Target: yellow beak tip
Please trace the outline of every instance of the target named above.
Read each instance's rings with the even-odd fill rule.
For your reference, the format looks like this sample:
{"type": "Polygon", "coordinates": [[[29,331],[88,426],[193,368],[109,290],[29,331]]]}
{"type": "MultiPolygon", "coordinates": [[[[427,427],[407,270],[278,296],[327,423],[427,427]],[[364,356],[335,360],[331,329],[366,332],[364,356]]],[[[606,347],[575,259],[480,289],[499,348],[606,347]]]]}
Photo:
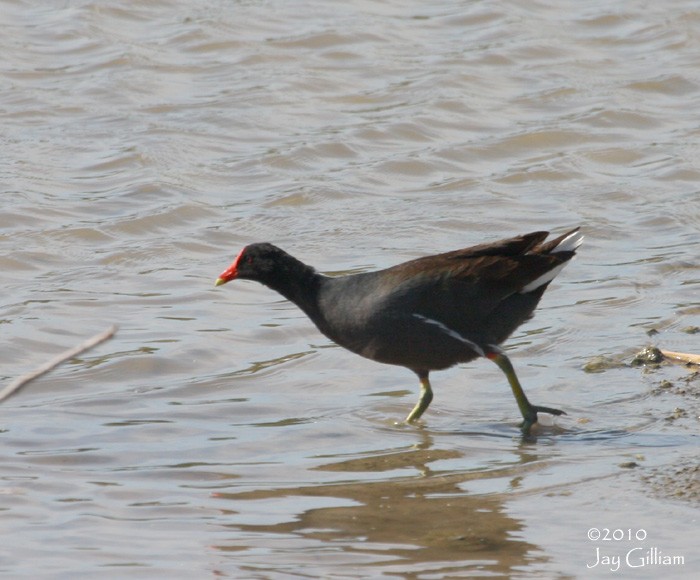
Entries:
{"type": "Polygon", "coordinates": [[[226,283],[226,280],[225,280],[221,278],[217,278],[215,282],[215,286],[218,286],[222,285],[226,283]]]}

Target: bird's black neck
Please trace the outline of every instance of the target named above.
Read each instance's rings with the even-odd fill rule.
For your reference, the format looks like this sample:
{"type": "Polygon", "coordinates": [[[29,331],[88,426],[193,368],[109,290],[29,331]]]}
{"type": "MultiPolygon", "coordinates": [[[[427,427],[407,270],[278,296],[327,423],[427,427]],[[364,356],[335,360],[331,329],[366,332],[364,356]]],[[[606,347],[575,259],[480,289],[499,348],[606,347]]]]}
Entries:
{"type": "Polygon", "coordinates": [[[275,273],[274,277],[261,282],[295,304],[313,320],[317,322],[320,316],[318,304],[319,292],[322,284],[326,277],[320,274],[312,267],[289,255],[275,273]]]}

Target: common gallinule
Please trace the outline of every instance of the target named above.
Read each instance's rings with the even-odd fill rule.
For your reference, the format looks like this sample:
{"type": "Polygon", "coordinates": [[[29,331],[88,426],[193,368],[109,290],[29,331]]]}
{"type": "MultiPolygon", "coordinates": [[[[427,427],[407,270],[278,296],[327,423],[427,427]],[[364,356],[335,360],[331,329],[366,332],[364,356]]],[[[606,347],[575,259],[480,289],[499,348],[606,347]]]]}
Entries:
{"type": "Polygon", "coordinates": [[[498,346],[532,314],[548,285],[574,255],[583,238],[577,228],[545,243],[548,232],[537,232],[445,253],[419,258],[379,271],[334,277],[325,276],[272,244],[254,243],[243,248],[230,266],[216,280],[217,286],[235,279],[255,280],[278,292],[303,310],[323,334],[344,348],[375,361],[407,367],[418,375],[421,391],[419,401],[407,417],[406,422],[415,422],[428,407],[433,397],[429,376],[430,371],[443,369],[483,356],[495,362],[506,375],[524,419],[521,428],[526,434],[537,420],[537,412],[563,415],[561,410],[533,405],[528,401],[508,357],[498,346]]]}

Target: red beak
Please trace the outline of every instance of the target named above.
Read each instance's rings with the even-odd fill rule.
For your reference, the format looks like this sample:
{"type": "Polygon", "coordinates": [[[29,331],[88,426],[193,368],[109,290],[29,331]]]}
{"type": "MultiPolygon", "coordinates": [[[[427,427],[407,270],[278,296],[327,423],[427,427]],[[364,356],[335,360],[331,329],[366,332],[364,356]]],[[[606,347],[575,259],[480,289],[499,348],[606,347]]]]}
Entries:
{"type": "Polygon", "coordinates": [[[220,274],[215,283],[215,286],[219,286],[228,282],[238,277],[238,264],[243,253],[243,249],[241,251],[230,266],[225,271],[220,274]]]}

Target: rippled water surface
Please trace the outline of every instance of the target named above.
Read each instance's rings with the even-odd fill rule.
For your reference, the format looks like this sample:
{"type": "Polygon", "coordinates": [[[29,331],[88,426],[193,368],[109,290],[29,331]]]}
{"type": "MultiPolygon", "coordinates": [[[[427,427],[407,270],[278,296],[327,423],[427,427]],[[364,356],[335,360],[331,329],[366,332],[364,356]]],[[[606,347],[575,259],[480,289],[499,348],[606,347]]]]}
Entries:
{"type": "Polygon", "coordinates": [[[350,1],[342,3],[305,1],[23,2],[2,2],[0,173],[1,377],[5,383],[112,323],[120,325],[116,338],[66,364],[0,406],[0,504],[4,533],[0,548],[0,573],[7,578],[325,578],[592,577],[695,578],[700,569],[698,447],[700,377],[682,366],[636,367],[629,364],[635,351],[649,343],[677,351],[700,353],[700,68],[700,10],[695,2],[462,1],[442,2],[350,1]],[[518,437],[518,411],[501,371],[484,359],[432,376],[436,399],[419,427],[398,424],[415,402],[419,386],[411,372],[361,359],[329,343],[294,306],[255,283],[239,282],[215,289],[212,282],[246,242],[270,240],[327,273],[366,271],[424,255],[538,229],[563,230],[581,224],[587,239],[578,256],[552,284],[535,317],[512,336],[507,346],[531,400],[569,413],[529,441],[518,437]]]}

